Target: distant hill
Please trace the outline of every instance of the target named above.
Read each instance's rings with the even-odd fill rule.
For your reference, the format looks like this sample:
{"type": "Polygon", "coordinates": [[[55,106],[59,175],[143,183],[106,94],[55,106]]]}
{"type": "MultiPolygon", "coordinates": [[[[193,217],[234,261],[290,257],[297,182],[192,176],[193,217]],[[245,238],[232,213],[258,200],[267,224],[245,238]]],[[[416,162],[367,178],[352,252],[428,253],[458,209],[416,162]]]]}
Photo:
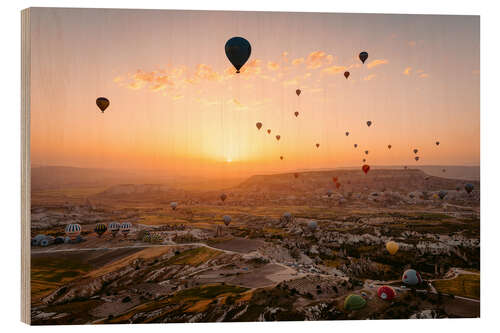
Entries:
{"type": "MultiPolygon", "coordinates": [[[[368,189],[373,190],[391,190],[395,191],[408,192],[417,190],[422,191],[434,191],[444,189],[453,190],[458,186],[463,187],[467,181],[434,176],[431,176],[418,169],[373,169],[366,175],[360,170],[351,170],[345,169],[341,170],[300,172],[297,178],[291,173],[253,176],[231,190],[240,191],[250,191],[270,193],[306,193],[323,192],[337,189],[332,177],[337,177],[342,189],[355,192],[368,189]]],[[[479,181],[468,181],[474,184],[476,189],[479,189],[479,181]]]]}

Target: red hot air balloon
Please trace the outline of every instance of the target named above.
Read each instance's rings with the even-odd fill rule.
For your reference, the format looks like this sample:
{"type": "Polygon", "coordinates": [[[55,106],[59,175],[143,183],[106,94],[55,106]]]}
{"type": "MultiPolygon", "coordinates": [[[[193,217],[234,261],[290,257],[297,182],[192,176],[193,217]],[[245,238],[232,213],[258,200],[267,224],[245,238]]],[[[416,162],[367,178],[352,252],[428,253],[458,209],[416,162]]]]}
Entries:
{"type": "Polygon", "coordinates": [[[256,125],[256,126],[258,129],[259,131],[262,127],[262,123],[261,122],[257,122],[256,125]]]}
{"type": "Polygon", "coordinates": [[[345,73],[344,71],[344,76],[347,80],[348,78],[350,75],[350,74],[347,70],[345,73]]]}
{"type": "Polygon", "coordinates": [[[338,177],[333,177],[332,179],[334,183],[337,183],[338,179],[338,177]]]}
{"type": "Polygon", "coordinates": [[[384,300],[389,300],[387,301],[394,299],[396,295],[395,291],[392,287],[388,286],[380,286],[377,292],[378,297],[379,297],[384,300]]]}
{"type": "Polygon", "coordinates": [[[300,112],[296,111],[294,113],[295,117],[298,117],[299,113],[300,112]]]}
{"type": "Polygon", "coordinates": [[[335,185],[337,189],[339,189],[341,185],[340,183],[336,183],[335,185]]]}
{"type": "Polygon", "coordinates": [[[276,135],[276,139],[279,141],[281,137],[280,135],[276,135]]]}
{"type": "Polygon", "coordinates": [[[298,88],[296,91],[297,96],[300,96],[301,92],[300,88],[299,90],[298,88]]]}
{"type": "Polygon", "coordinates": [[[366,164],[365,163],[362,167],[362,171],[366,174],[369,172],[370,168],[370,166],[366,164]]]}
{"type": "Polygon", "coordinates": [[[270,134],[271,133],[271,129],[267,129],[267,133],[270,134]]]}

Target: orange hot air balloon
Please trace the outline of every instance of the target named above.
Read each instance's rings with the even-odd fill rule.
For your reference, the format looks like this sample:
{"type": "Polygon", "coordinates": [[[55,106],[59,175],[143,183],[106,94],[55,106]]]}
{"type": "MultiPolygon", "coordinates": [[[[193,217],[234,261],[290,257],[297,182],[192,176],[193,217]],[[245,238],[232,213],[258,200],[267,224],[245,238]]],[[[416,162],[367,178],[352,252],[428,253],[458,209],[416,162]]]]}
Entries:
{"type": "Polygon", "coordinates": [[[280,135],[276,135],[276,139],[279,141],[281,137],[280,135]]]}
{"type": "Polygon", "coordinates": [[[103,114],[110,103],[108,99],[104,97],[100,97],[96,99],[96,104],[103,114]]]}
{"type": "Polygon", "coordinates": [[[366,174],[369,172],[370,168],[370,166],[366,164],[365,163],[362,167],[362,171],[366,174]]]}
{"type": "Polygon", "coordinates": [[[399,247],[399,246],[396,242],[392,241],[390,241],[386,243],[386,248],[391,255],[393,255],[398,251],[399,247]]]}
{"type": "Polygon", "coordinates": [[[344,76],[347,80],[348,78],[350,75],[350,74],[347,70],[345,73],[344,71],[344,76]]]}
{"type": "Polygon", "coordinates": [[[283,160],[283,156],[280,156],[280,160],[283,160]]]}
{"type": "Polygon", "coordinates": [[[299,90],[298,88],[296,91],[297,96],[300,96],[301,92],[300,88],[299,90]]]}
{"type": "Polygon", "coordinates": [[[319,148],[320,144],[318,143],[316,143],[316,147],[319,148]]]}
{"type": "Polygon", "coordinates": [[[256,126],[258,129],[259,131],[261,129],[262,125],[262,123],[261,122],[257,122],[256,125],[256,126]]]}
{"type": "Polygon", "coordinates": [[[267,133],[270,134],[271,133],[271,129],[267,129],[267,133]]]}
{"type": "Polygon", "coordinates": [[[297,118],[299,114],[299,112],[297,111],[295,111],[294,114],[297,118]]]}

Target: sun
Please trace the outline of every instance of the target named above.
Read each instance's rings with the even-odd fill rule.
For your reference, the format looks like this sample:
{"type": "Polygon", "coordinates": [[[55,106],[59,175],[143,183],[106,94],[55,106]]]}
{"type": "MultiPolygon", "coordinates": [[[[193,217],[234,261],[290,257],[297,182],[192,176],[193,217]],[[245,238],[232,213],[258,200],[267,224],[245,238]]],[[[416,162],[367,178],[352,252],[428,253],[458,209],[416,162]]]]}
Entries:
{"type": "Polygon", "coordinates": [[[226,160],[227,163],[231,163],[232,162],[232,158],[231,157],[227,157],[226,160]]]}

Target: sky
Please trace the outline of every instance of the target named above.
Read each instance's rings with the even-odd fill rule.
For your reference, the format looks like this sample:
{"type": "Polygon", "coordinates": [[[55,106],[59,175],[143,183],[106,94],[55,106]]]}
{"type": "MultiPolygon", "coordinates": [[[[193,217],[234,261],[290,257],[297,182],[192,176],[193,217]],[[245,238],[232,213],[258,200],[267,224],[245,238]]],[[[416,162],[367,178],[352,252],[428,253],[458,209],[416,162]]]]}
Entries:
{"type": "Polygon", "coordinates": [[[209,177],[256,174],[311,169],[362,166],[364,157],[369,165],[479,165],[480,152],[479,117],[479,16],[463,16],[197,11],[70,9],[37,8],[32,12],[31,125],[31,159],[33,165],[60,165],[81,167],[150,170],[177,175],[198,175],[209,177]],[[246,37],[252,47],[252,54],[239,75],[224,54],[225,41],[234,36],[246,37]],[[110,99],[110,107],[102,114],[94,101],[101,95],[110,99]],[[357,56],[363,50],[370,54],[364,66],[357,56]],[[261,131],[256,128],[256,122],[263,122],[261,131]],[[349,71],[350,77],[345,80],[344,71],[349,71]]]}

